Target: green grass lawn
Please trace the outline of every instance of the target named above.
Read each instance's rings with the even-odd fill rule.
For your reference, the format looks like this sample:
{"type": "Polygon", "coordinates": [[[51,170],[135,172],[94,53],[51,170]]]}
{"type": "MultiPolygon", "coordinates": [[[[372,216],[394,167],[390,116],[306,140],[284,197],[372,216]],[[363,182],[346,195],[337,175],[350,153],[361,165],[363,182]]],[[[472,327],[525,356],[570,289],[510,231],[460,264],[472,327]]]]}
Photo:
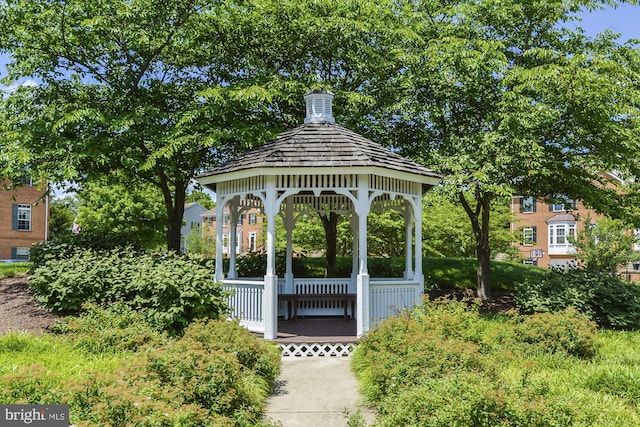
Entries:
{"type": "Polygon", "coordinates": [[[0,279],[25,274],[29,271],[31,267],[31,263],[27,262],[8,263],[0,262],[0,279]]]}
{"type": "MultiPolygon", "coordinates": [[[[477,288],[477,261],[473,258],[444,258],[428,257],[423,259],[423,267],[426,285],[442,288],[477,288]]],[[[548,270],[539,267],[507,262],[492,261],[491,266],[491,285],[494,290],[513,290],[513,282],[526,280],[533,281],[543,277],[548,270]]],[[[372,277],[403,277],[405,262],[403,256],[393,258],[369,258],[369,272],[372,277]]],[[[310,277],[322,277],[324,273],[324,258],[304,258],[302,260],[310,277]]],[[[351,270],[352,261],[350,257],[339,257],[336,263],[337,277],[349,277],[351,270]]]]}

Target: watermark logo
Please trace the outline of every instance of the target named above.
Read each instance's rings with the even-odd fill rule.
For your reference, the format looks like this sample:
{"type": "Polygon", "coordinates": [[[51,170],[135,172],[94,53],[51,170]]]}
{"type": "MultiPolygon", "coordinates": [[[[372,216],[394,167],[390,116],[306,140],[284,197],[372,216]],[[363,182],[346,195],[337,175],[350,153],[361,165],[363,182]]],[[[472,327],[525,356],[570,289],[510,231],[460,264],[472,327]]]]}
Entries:
{"type": "Polygon", "coordinates": [[[54,427],[69,427],[69,405],[47,405],[25,404],[16,404],[14,405],[0,405],[0,426],[7,427],[21,426],[54,427]]]}

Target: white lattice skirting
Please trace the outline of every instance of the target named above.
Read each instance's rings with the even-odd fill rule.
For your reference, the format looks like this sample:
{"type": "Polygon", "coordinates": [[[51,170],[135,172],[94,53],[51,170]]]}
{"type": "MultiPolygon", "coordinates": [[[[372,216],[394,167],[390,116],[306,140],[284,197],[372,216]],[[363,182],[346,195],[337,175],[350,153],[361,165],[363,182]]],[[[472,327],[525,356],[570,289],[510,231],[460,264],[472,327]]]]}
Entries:
{"type": "Polygon", "coordinates": [[[341,343],[327,343],[323,344],[315,343],[310,344],[304,343],[280,343],[279,345],[283,357],[348,357],[356,349],[356,344],[352,343],[343,344],[341,343]]]}

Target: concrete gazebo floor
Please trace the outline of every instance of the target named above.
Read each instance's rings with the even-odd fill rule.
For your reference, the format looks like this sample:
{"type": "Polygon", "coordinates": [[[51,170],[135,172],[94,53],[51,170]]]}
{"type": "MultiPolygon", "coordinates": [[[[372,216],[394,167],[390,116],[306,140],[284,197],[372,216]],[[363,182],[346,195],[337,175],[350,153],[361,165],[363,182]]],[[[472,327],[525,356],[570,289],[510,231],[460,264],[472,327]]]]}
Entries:
{"type": "Polygon", "coordinates": [[[307,317],[299,316],[296,321],[278,319],[278,336],[275,342],[284,344],[291,343],[341,343],[345,344],[357,342],[356,330],[357,324],[355,320],[346,320],[342,317],[307,317]]]}

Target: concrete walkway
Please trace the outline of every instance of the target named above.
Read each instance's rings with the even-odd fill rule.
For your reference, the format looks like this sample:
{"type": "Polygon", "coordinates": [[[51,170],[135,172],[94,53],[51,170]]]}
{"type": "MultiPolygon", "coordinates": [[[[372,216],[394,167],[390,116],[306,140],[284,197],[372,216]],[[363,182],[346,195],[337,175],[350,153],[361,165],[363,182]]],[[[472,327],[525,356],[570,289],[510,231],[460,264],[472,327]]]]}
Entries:
{"type": "Polygon", "coordinates": [[[375,416],[372,410],[365,407],[362,403],[355,376],[351,370],[349,357],[284,357],[281,366],[281,374],[277,380],[275,390],[267,403],[266,415],[268,420],[279,423],[284,427],[334,427],[347,426],[349,415],[354,415],[359,409],[368,424],[373,423],[375,416]]]}

